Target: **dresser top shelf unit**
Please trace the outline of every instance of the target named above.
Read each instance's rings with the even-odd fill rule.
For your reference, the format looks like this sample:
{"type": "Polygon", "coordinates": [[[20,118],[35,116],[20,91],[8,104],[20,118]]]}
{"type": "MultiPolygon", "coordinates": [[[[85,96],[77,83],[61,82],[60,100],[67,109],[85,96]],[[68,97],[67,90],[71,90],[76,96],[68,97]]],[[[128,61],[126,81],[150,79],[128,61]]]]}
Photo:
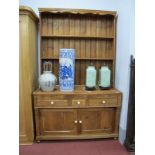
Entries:
{"type": "MultiPolygon", "coordinates": [[[[51,61],[53,65],[52,71],[58,78],[59,58],[59,50],[62,48],[70,48],[75,49],[75,85],[85,85],[85,74],[87,66],[93,63],[95,67],[98,71],[103,64],[108,65],[111,70],[111,84],[112,88],[115,88],[114,82],[115,74],[115,37],[116,39],[115,29],[117,13],[114,11],[89,10],[79,9],[68,9],[46,8],[39,8],[40,18],[40,54],[41,74],[43,71],[43,65],[44,61],[51,61]]],[[[97,84],[99,79],[99,75],[97,73],[97,84]]]]}

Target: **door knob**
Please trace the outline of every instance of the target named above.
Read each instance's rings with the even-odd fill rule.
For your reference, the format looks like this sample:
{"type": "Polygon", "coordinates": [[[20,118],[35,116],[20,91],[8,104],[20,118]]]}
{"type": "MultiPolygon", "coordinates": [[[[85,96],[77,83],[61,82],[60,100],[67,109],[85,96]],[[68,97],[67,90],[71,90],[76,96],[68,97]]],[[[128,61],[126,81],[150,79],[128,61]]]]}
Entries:
{"type": "Polygon", "coordinates": [[[79,122],[76,120],[73,122],[76,124],[79,122]]]}
{"type": "Polygon", "coordinates": [[[104,104],[107,102],[104,100],[101,102],[104,104]]]}
{"type": "Polygon", "coordinates": [[[52,106],[54,103],[52,100],[51,102],[52,106]]]}
{"type": "Polygon", "coordinates": [[[81,124],[82,122],[80,119],[79,123],[81,124]]]}
{"type": "Polygon", "coordinates": [[[77,104],[80,105],[80,101],[78,101],[77,104]]]}

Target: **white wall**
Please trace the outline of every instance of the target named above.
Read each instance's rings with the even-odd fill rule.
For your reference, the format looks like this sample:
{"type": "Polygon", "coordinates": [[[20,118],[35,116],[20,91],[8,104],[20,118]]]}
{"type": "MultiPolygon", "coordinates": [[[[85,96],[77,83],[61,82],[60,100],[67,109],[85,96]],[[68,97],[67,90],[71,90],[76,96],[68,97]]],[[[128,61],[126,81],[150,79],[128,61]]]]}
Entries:
{"type": "Polygon", "coordinates": [[[117,29],[117,35],[116,62],[116,76],[115,80],[116,84],[116,88],[123,92],[122,105],[121,113],[120,126],[120,134],[119,138],[122,144],[125,138],[126,130],[127,114],[128,104],[129,86],[130,66],[130,55],[133,54],[133,56],[135,51],[134,42],[134,0],[127,1],[123,1],[117,5],[118,16],[117,29]]]}
{"type": "Polygon", "coordinates": [[[116,54],[116,78],[115,80],[116,84],[116,88],[120,90],[123,94],[122,106],[120,124],[120,132],[119,139],[121,143],[123,143],[125,136],[126,125],[127,115],[128,102],[129,84],[129,74],[130,54],[134,54],[135,51],[134,42],[134,0],[103,0],[95,0],[97,1],[91,0],[40,0],[36,1],[20,0],[19,3],[21,5],[25,5],[31,7],[39,16],[38,9],[39,7],[43,7],[64,8],[70,8],[89,9],[106,10],[110,10],[117,11],[118,15],[117,26],[117,33],[116,54]]]}

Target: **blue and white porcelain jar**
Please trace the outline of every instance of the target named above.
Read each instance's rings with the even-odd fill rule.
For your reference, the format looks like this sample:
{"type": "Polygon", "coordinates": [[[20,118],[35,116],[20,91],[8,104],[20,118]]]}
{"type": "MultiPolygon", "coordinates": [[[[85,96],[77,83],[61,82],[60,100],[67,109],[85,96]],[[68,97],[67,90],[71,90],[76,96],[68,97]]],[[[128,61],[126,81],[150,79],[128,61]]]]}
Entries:
{"type": "Polygon", "coordinates": [[[73,91],[74,89],[74,72],[75,56],[75,49],[60,49],[59,58],[59,81],[60,91],[73,91]]]}

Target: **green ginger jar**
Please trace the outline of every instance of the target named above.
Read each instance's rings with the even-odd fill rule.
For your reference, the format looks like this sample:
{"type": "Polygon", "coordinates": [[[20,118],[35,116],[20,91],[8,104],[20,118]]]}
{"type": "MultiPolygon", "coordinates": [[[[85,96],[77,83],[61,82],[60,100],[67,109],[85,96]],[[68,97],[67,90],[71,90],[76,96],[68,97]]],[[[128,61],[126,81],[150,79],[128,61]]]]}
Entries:
{"type": "Polygon", "coordinates": [[[91,65],[92,66],[88,66],[86,70],[86,87],[85,85],[86,89],[87,90],[95,90],[96,88],[96,71],[95,67],[91,65]]]}
{"type": "Polygon", "coordinates": [[[99,73],[99,85],[100,89],[109,89],[111,85],[111,71],[108,66],[104,65],[100,68],[99,73]]]}

